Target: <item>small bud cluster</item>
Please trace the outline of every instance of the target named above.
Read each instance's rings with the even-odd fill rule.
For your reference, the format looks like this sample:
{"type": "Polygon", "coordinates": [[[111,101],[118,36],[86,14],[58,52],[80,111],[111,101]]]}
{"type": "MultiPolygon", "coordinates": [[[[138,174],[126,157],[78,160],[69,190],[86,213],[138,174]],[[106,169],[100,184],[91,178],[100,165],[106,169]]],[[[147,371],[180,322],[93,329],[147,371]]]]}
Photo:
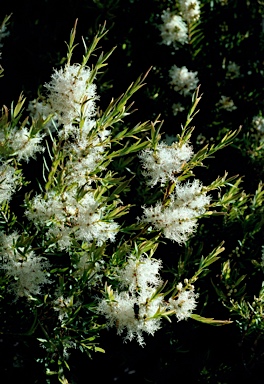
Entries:
{"type": "Polygon", "coordinates": [[[175,117],[178,113],[179,113],[184,111],[185,109],[181,103],[174,103],[172,106],[172,112],[175,117]]]}
{"type": "Polygon", "coordinates": [[[159,28],[161,33],[162,43],[168,45],[173,45],[175,49],[178,49],[177,43],[184,44],[188,43],[188,29],[187,24],[195,22],[199,19],[200,15],[200,2],[197,0],[179,0],[179,7],[180,15],[175,14],[175,13],[168,10],[164,10],[161,16],[163,23],[159,28]]]}

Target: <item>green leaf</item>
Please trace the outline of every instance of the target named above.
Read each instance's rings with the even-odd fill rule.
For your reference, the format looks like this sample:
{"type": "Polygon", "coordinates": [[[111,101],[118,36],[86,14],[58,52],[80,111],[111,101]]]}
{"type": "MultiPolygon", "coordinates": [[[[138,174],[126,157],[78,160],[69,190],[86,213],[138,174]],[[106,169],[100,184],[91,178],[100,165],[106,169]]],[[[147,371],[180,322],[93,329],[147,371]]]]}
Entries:
{"type": "Polygon", "coordinates": [[[232,321],[228,320],[216,320],[213,318],[206,318],[196,314],[191,314],[191,316],[190,317],[195,320],[203,323],[216,326],[220,326],[229,324],[233,323],[232,321]]]}

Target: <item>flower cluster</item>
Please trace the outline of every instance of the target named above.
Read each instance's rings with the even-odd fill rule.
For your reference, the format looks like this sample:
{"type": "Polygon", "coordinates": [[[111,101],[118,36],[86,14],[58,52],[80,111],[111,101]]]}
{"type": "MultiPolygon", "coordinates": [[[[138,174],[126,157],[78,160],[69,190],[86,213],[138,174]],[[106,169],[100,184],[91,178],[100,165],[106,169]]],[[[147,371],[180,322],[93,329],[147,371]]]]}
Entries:
{"type": "Polygon", "coordinates": [[[264,134],[264,117],[260,115],[258,116],[254,116],[252,120],[253,127],[257,130],[259,134],[263,136],[264,134]]]}
{"type": "Polygon", "coordinates": [[[210,202],[210,198],[203,190],[203,186],[196,178],[192,183],[188,182],[184,184],[176,184],[174,193],[170,197],[169,205],[163,206],[161,202],[159,202],[153,207],[143,207],[144,214],[141,220],[154,226],[156,230],[161,230],[166,238],[173,240],[180,244],[181,244],[187,241],[191,234],[193,234],[197,226],[198,217],[204,214],[210,202]]]}
{"type": "Polygon", "coordinates": [[[171,309],[175,310],[178,321],[180,321],[189,318],[196,307],[197,303],[196,304],[196,299],[199,295],[194,293],[194,287],[193,285],[189,285],[187,280],[187,287],[183,288],[182,282],[177,285],[178,293],[175,298],[170,298],[169,301],[169,305],[171,309]]]}
{"type": "Polygon", "coordinates": [[[84,130],[88,133],[94,125],[94,121],[91,120],[95,113],[95,100],[98,98],[96,94],[96,85],[90,81],[91,73],[90,69],[79,64],[74,64],[72,65],[67,65],[63,68],[59,70],[55,70],[51,77],[51,81],[44,85],[47,90],[47,99],[43,102],[34,100],[30,106],[30,109],[34,116],[44,116],[44,118],[51,114],[57,123],[62,126],[60,133],[65,139],[69,136],[78,134],[78,124],[82,124],[84,130]]]}
{"type": "Polygon", "coordinates": [[[193,153],[192,147],[187,143],[180,145],[176,142],[171,145],[167,145],[165,142],[160,142],[157,146],[155,150],[148,148],[142,151],[139,155],[144,170],[143,173],[147,179],[147,183],[152,187],[159,183],[163,186],[168,180],[176,181],[176,174],[180,172],[184,164],[190,160],[193,153]]]}
{"type": "Polygon", "coordinates": [[[173,45],[175,49],[179,49],[178,48],[176,43],[178,42],[182,44],[184,44],[188,42],[188,31],[186,23],[184,21],[180,15],[177,15],[167,10],[162,12],[161,18],[163,22],[163,23],[160,27],[162,42],[167,45],[173,45]]]}
{"type": "Polygon", "coordinates": [[[169,75],[171,78],[170,84],[173,86],[174,90],[185,96],[190,95],[193,90],[197,87],[199,80],[197,77],[198,72],[194,72],[190,71],[184,66],[180,68],[175,65],[173,65],[169,71],[169,75]]]}
{"type": "Polygon", "coordinates": [[[186,20],[189,24],[198,20],[200,16],[200,2],[197,0],[179,0],[179,3],[180,11],[184,20],[186,20]]]}
{"type": "Polygon", "coordinates": [[[35,196],[31,202],[29,208],[26,212],[28,219],[33,221],[37,226],[49,228],[46,234],[48,239],[53,239],[58,245],[60,249],[68,249],[72,241],[72,235],[76,239],[88,242],[95,240],[99,245],[108,240],[114,241],[116,233],[119,227],[115,222],[109,221],[104,219],[104,212],[107,207],[99,205],[91,192],[86,192],[82,198],[78,198],[78,190],[74,188],[61,194],[57,194],[53,191],[47,193],[45,199],[40,195],[35,196]]]}
{"type": "Polygon", "coordinates": [[[36,152],[43,152],[44,148],[41,144],[44,137],[44,133],[37,132],[33,134],[31,129],[24,127],[13,127],[9,126],[7,131],[0,131],[0,146],[4,148],[7,155],[10,156],[16,156],[18,161],[23,160],[28,162],[31,157],[35,157],[36,152]]]}
{"type": "Polygon", "coordinates": [[[11,286],[12,291],[19,297],[25,296],[28,297],[34,296],[40,293],[41,286],[50,282],[45,271],[45,269],[49,267],[49,263],[47,259],[41,256],[36,256],[33,250],[29,247],[20,246],[19,241],[19,234],[15,232],[9,235],[2,233],[0,235],[1,248],[0,253],[2,260],[1,268],[5,271],[8,277],[12,279],[11,286]]]}
{"type": "Polygon", "coordinates": [[[107,298],[100,301],[98,305],[98,312],[104,315],[108,322],[108,327],[116,326],[117,330],[117,334],[121,334],[126,330],[127,334],[124,340],[131,340],[136,337],[140,345],[144,346],[143,331],[152,335],[160,328],[161,317],[154,316],[160,312],[163,305],[163,296],[155,294],[158,287],[162,282],[159,275],[159,271],[161,264],[160,260],[151,259],[141,256],[140,259],[130,256],[126,267],[117,271],[119,279],[120,292],[108,289],[109,294],[107,298]]]}
{"type": "Polygon", "coordinates": [[[126,331],[126,335],[124,341],[136,338],[140,345],[144,346],[143,332],[153,335],[161,326],[161,317],[175,314],[179,321],[189,318],[196,305],[195,299],[197,296],[193,291],[194,287],[192,285],[190,290],[182,289],[182,283],[178,284],[178,293],[167,301],[164,299],[164,295],[157,290],[163,284],[159,274],[161,266],[161,261],[143,256],[139,258],[130,255],[126,267],[117,271],[117,275],[119,280],[119,291],[113,291],[110,286],[107,289],[107,298],[99,300],[97,311],[105,316],[109,327],[117,327],[117,334],[121,334],[126,331]]]}
{"type": "Polygon", "coordinates": [[[59,191],[54,185],[44,196],[38,194],[28,204],[27,217],[35,223],[37,227],[44,227],[48,228],[46,236],[56,242],[60,249],[69,249],[73,238],[90,243],[95,240],[98,245],[108,240],[113,241],[119,226],[111,220],[106,219],[107,204],[99,204],[94,197],[94,190],[89,187],[93,180],[90,175],[98,169],[102,169],[100,165],[110,132],[106,129],[97,130],[95,121],[93,117],[95,113],[96,87],[91,80],[91,72],[89,68],[78,64],[67,65],[62,69],[54,71],[51,81],[44,85],[48,91],[47,99],[42,101],[35,100],[31,103],[30,110],[35,119],[39,115],[43,120],[52,114],[52,120],[47,124],[53,124],[58,132],[63,153],[63,182],[66,187],[59,191]]]}
{"type": "Polygon", "coordinates": [[[0,204],[5,201],[9,201],[10,200],[12,195],[16,188],[19,177],[15,172],[15,168],[12,166],[5,163],[1,165],[0,166],[0,204]]]}

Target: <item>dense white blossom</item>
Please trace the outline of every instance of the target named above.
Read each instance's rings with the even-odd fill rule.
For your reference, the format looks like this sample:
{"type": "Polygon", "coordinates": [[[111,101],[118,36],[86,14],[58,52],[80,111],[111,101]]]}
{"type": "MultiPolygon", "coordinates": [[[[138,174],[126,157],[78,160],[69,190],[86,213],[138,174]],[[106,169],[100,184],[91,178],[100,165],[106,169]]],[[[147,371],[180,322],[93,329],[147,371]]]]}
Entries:
{"type": "Polygon", "coordinates": [[[179,0],[179,5],[180,11],[184,20],[185,20],[189,23],[191,23],[198,20],[200,17],[200,1],[196,0],[179,0]]]}
{"type": "Polygon", "coordinates": [[[126,331],[124,341],[136,338],[140,345],[144,346],[143,332],[153,335],[161,326],[161,322],[160,317],[154,317],[158,311],[166,308],[167,304],[165,304],[164,299],[162,295],[155,295],[156,290],[158,285],[162,283],[159,275],[159,271],[161,264],[160,260],[151,259],[141,256],[139,260],[136,257],[130,256],[126,267],[116,272],[120,281],[120,286],[121,292],[112,292],[113,295],[112,300],[104,299],[100,300],[97,311],[105,316],[109,327],[115,326],[119,335],[126,331]]]}
{"type": "Polygon", "coordinates": [[[29,208],[26,212],[28,219],[34,221],[37,226],[48,226],[49,228],[46,234],[49,238],[57,242],[60,249],[65,249],[70,248],[72,236],[79,240],[90,242],[94,240],[100,245],[107,240],[114,241],[117,232],[119,228],[118,224],[112,221],[105,221],[103,217],[106,207],[100,207],[98,202],[94,198],[92,192],[87,192],[81,199],[77,199],[77,190],[73,189],[60,195],[53,192],[48,192],[45,199],[40,195],[35,196],[31,202],[29,208]]]}
{"type": "Polygon", "coordinates": [[[178,48],[176,43],[178,42],[182,44],[184,44],[188,42],[188,31],[186,23],[184,21],[181,16],[175,14],[167,10],[163,12],[161,16],[163,23],[160,27],[162,42],[167,45],[169,45],[173,44],[176,49],[178,48]]]}
{"type": "Polygon", "coordinates": [[[178,317],[178,321],[184,320],[190,317],[197,304],[196,301],[197,296],[198,298],[198,294],[195,294],[193,290],[183,290],[178,293],[176,300],[171,298],[169,300],[169,304],[171,309],[175,310],[177,319],[178,317]]]}
{"type": "Polygon", "coordinates": [[[50,282],[47,276],[45,269],[49,267],[49,263],[47,259],[40,256],[36,256],[33,250],[29,247],[25,248],[16,244],[20,236],[15,232],[7,236],[1,232],[0,241],[0,254],[2,258],[2,263],[1,267],[12,280],[10,286],[16,295],[20,297],[24,296],[29,297],[42,293],[40,291],[42,285],[50,282]]]}
{"type": "Polygon", "coordinates": [[[6,164],[2,164],[4,165],[0,165],[0,204],[5,200],[9,201],[12,195],[15,190],[18,178],[18,176],[15,172],[15,168],[13,166],[6,164]]]}
{"type": "Polygon", "coordinates": [[[107,138],[110,133],[110,130],[105,130],[90,139],[88,135],[91,129],[94,125],[92,120],[89,120],[90,124],[88,126],[88,121],[76,135],[75,141],[66,145],[65,150],[68,154],[69,158],[66,164],[66,176],[65,180],[68,181],[75,180],[79,186],[86,185],[90,184],[91,180],[89,177],[90,173],[94,171],[98,166],[102,160],[105,149],[107,145],[106,142],[107,138]]]}
{"type": "Polygon", "coordinates": [[[171,78],[170,84],[173,86],[174,90],[185,96],[190,95],[193,90],[197,87],[199,80],[197,77],[198,72],[194,72],[190,71],[184,66],[180,68],[175,65],[173,65],[169,71],[169,75],[171,78]]]}
{"type": "Polygon", "coordinates": [[[238,108],[235,105],[233,100],[229,97],[222,95],[221,98],[217,104],[218,107],[222,109],[224,109],[230,112],[238,108]]]}
{"type": "Polygon", "coordinates": [[[91,71],[88,67],[84,67],[79,64],[75,64],[71,65],[67,65],[63,68],[54,71],[51,77],[51,82],[44,84],[48,92],[48,101],[52,112],[58,120],[58,123],[63,125],[63,129],[62,131],[66,138],[77,130],[74,124],[79,123],[81,119],[88,120],[94,116],[95,112],[95,100],[98,98],[96,94],[96,85],[90,82],[91,71]]]}
{"type": "Polygon", "coordinates": [[[143,174],[146,176],[148,185],[154,186],[158,183],[162,183],[160,184],[163,185],[169,180],[176,181],[176,175],[181,171],[182,167],[185,163],[189,161],[193,153],[192,147],[187,143],[180,145],[177,143],[173,143],[171,146],[166,144],[165,142],[162,142],[157,145],[157,147],[155,151],[149,148],[142,151],[139,155],[140,160],[143,168],[144,169],[143,174]]]}
{"type": "MultiPolygon", "coordinates": [[[[146,296],[144,297],[145,301],[142,302],[142,296],[137,297],[124,291],[120,293],[115,293],[114,297],[114,301],[101,300],[98,305],[98,312],[102,314],[106,317],[109,327],[115,326],[117,329],[117,334],[120,335],[124,332],[126,332],[124,339],[124,341],[128,340],[130,341],[134,338],[136,338],[140,345],[144,346],[143,332],[153,335],[161,326],[161,322],[160,318],[151,318],[160,308],[162,301],[162,297],[158,297],[154,299],[149,303],[146,302],[146,296]]],[[[149,299],[154,292],[152,288],[148,293],[149,299]]]]}
{"type": "Polygon", "coordinates": [[[96,122],[93,118],[95,114],[95,102],[98,98],[96,91],[96,86],[91,81],[91,72],[88,67],[84,67],[78,64],[72,65],[67,65],[59,70],[55,70],[49,83],[45,84],[47,91],[47,99],[37,100],[33,100],[30,104],[28,108],[34,121],[40,118],[44,120],[51,116],[50,120],[46,124],[44,129],[53,131],[55,127],[59,128],[59,135],[65,139],[72,138],[66,141],[63,148],[66,155],[65,170],[65,183],[75,181],[80,186],[91,184],[90,173],[94,171],[102,161],[104,152],[108,142],[109,130],[105,129],[95,132],[96,128],[96,122]]]}
{"type": "Polygon", "coordinates": [[[162,264],[160,260],[150,258],[142,257],[139,260],[131,256],[128,260],[128,262],[126,266],[118,272],[118,275],[121,283],[121,287],[128,287],[130,291],[139,291],[145,288],[150,286],[154,287],[158,286],[161,282],[159,274],[160,269],[162,264]]]}
{"type": "Polygon", "coordinates": [[[176,184],[175,190],[170,199],[170,204],[165,207],[159,202],[154,206],[148,207],[143,207],[143,216],[140,221],[152,224],[157,230],[162,231],[165,237],[177,242],[177,243],[181,244],[187,241],[190,235],[194,233],[197,226],[198,217],[205,213],[206,207],[210,202],[210,197],[205,194],[202,190],[202,185],[197,179],[192,182],[194,183],[176,184]]]}
{"type": "Polygon", "coordinates": [[[44,148],[41,144],[44,134],[37,133],[33,135],[31,134],[30,130],[26,127],[19,128],[17,127],[12,128],[10,127],[7,135],[5,131],[0,131],[0,145],[6,149],[7,154],[12,155],[17,157],[18,161],[22,160],[26,160],[28,162],[31,157],[35,157],[36,152],[43,152],[44,148]]]}
{"type": "Polygon", "coordinates": [[[117,269],[117,276],[120,282],[119,286],[119,290],[115,291],[107,287],[108,297],[98,301],[97,312],[105,316],[108,327],[116,327],[118,335],[125,333],[124,341],[136,338],[140,345],[144,346],[143,332],[153,335],[161,326],[161,312],[165,315],[170,311],[170,315],[175,314],[179,321],[188,318],[197,305],[195,300],[197,296],[193,291],[194,287],[190,286],[188,291],[182,289],[182,283],[177,284],[178,294],[172,298],[167,302],[162,294],[157,292],[158,287],[163,283],[160,277],[159,271],[162,265],[161,261],[143,256],[137,258],[131,255],[128,259],[127,265],[123,268],[117,269]]]}

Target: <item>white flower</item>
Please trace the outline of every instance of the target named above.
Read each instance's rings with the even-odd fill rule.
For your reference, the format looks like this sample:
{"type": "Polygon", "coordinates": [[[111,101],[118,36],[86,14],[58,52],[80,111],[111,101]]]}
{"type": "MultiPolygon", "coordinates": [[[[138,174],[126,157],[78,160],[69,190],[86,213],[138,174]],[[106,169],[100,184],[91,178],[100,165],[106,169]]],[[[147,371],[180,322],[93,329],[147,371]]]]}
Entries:
{"type": "Polygon", "coordinates": [[[14,233],[9,235],[1,234],[1,249],[0,253],[3,261],[1,268],[5,270],[8,277],[9,276],[15,280],[9,284],[17,296],[21,297],[23,296],[30,297],[41,293],[40,290],[41,285],[50,283],[47,277],[47,272],[44,270],[50,265],[46,258],[38,256],[29,248],[19,247],[17,244],[19,237],[18,233],[14,233]]]}
{"type": "Polygon", "coordinates": [[[224,109],[230,112],[238,108],[234,105],[234,104],[233,100],[230,97],[224,96],[222,94],[221,98],[217,104],[217,105],[220,109],[224,109]]]}
{"type": "Polygon", "coordinates": [[[120,335],[124,332],[126,332],[126,337],[125,335],[124,341],[128,340],[130,341],[135,337],[141,346],[145,346],[144,345],[143,331],[149,333],[153,335],[155,331],[160,328],[160,319],[155,319],[149,320],[139,319],[139,314],[140,308],[135,297],[124,291],[120,293],[115,293],[114,300],[110,302],[105,299],[101,300],[98,305],[98,313],[103,314],[106,318],[108,322],[109,327],[115,326],[117,329],[117,334],[120,335]]]}
{"type": "Polygon", "coordinates": [[[25,213],[29,220],[33,220],[38,227],[46,226],[50,227],[46,234],[48,238],[52,239],[57,242],[60,249],[67,249],[71,246],[72,240],[72,236],[78,240],[90,242],[96,240],[97,244],[102,245],[106,240],[115,241],[115,236],[119,229],[119,225],[112,221],[105,221],[103,216],[106,208],[105,206],[100,207],[98,202],[94,198],[92,192],[87,192],[81,199],[77,199],[77,189],[73,189],[65,192],[61,195],[56,194],[52,191],[47,193],[45,199],[40,195],[35,196],[31,202],[29,208],[25,213]]]}
{"type": "Polygon", "coordinates": [[[184,44],[188,42],[188,31],[186,23],[184,21],[181,16],[173,14],[172,12],[168,11],[163,11],[163,13],[161,16],[163,23],[160,27],[161,35],[164,44],[169,45],[173,44],[176,49],[178,48],[176,44],[174,43],[180,42],[178,43],[184,44]]]}
{"type": "Polygon", "coordinates": [[[197,0],[179,0],[179,3],[180,11],[184,20],[185,20],[189,23],[191,23],[198,20],[200,16],[200,2],[197,0]]]}
{"type": "Polygon", "coordinates": [[[10,200],[12,195],[15,190],[18,178],[18,176],[15,172],[15,168],[10,165],[4,164],[0,166],[0,204],[5,200],[9,201],[10,200]]]}
{"type": "Polygon", "coordinates": [[[162,183],[160,184],[163,185],[169,180],[176,181],[176,174],[181,172],[182,167],[185,163],[189,161],[193,153],[192,147],[187,143],[182,144],[181,146],[175,142],[170,146],[165,143],[166,142],[162,142],[157,145],[156,151],[148,148],[142,151],[139,155],[143,169],[144,169],[143,174],[148,178],[147,183],[152,186],[154,186],[158,183],[162,183]]]}
{"type": "Polygon", "coordinates": [[[196,298],[199,296],[192,291],[194,290],[183,290],[185,291],[180,291],[177,296],[177,299],[173,300],[171,297],[169,300],[169,304],[171,308],[175,310],[178,321],[180,321],[189,318],[196,307],[197,303],[196,302],[196,298]]]}
{"type": "Polygon", "coordinates": [[[121,282],[121,287],[128,287],[129,291],[139,291],[148,287],[155,287],[162,283],[161,282],[159,274],[159,270],[161,267],[161,261],[154,259],[141,256],[139,260],[136,257],[130,256],[127,264],[124,269],[122,269],[118,272],[119,278],[121,282]]]}
{"type": "Polygon", "coordinates": [[[10,128],[7,135],[3,132],[0,132],[0,145],[6,149],[7,153],[17,157],[18,161],[22,160],[26,160],[28,162],[30,157],[35,157],[36,152],[43,152],[44,148],[40,144],[45,134],[36,133],[33,137],[27,127],[22,128],[14,127],[15,128],[10,128]]]}
{"type": "Polygon", "coordinates": [[[98,308],[98,313],[103,314],[106,318],[109,327],[115,326],[119,335],[126,331],[124,341],[136,338],[140,345],[144,346],[143,332],[153,335],[161,326],[161,322],[160,317],[154,316],[161,310],[165,310],[167,306],[164,302],[163,296],[156,293],[157,286],[162,283],[159,274],[159,270],[161,267],[161,261],[142,256],[138,259],[131,255],[125,268],[121,268],[116,272],[120,281],[120,289],[124,290],[120,292],[111,291],[112,294],[111,299],[103,299],[99,301],[98,308]]]}
{"type": "Polygon", "coordinates": [[[87,123],[84,127],[83,126],[81,131],[76,134],[76,141],[65,146],[65,152],[69,154],[69,159],[66,164],[66,175],[65,180],[70,181],[75,180],[80,187],[85,184],[87,185],[91,183],[90,173],[94,171],[99,165],[103,158],[103,154],[105,150],[107,137],[110,132],[106,130],[99,134],[95,135],[91,138],[87,137],[89,132],[94,126],[95,122],[89,119],[90,127],[87,123]]]}
{"type": "Polygon", "coordinates": [[[210,197],[205,195],[205,194],[202,190],[202,185],[197,179],[192,183],[176,184],[175,191],[171,196],[170,204],[164,208],[159,202],[153,207],[143,207],[143,218],[140,218],[142,222],[150,223],[152,225],[158,230],[162,231],[165,237],[177,242],[177,243],[181,244],[187,241],[190,236],[196,230],[198,217],[205,213],[206,207],[210,201],[210,197]]]}
{"type": "Polygon", "coordinates": [[[54,71],[51,82],[44,85],[48,91],[48,100],[52,111],[58,119],[58,123],[63,125],[63,132],[66,138],[75,131],[74,122],[80,122],[81,118],[88,119],[94,116],[95,110],[95,101],[98,97],[96,95],[96,86],[90,82],[91,70],[87,67],[83,67],[78,64],[67,65],[62,69],[54,71]]]}
{"type": "Polygon", "coordinates": [[[252,120],[252,123],[254,127],[258,132],[259,130],[259,133],[264,134],[264,117],[262,116],[254,116],[252,120]]]}
{"type": "Polygon", "coordinates": [[[176,184],[174,194],[173,196],[176,196],[176,200],[174,201],[175,205],[188,207],[195,211],[195,216],[204,214],[206,210],[205,208],[210,202],[210,197],[205,195],[202,191],[203,187],[199,180],[195,179],[192,183],[188,182],[184,184],[179,184],[181,183],[176,184]]]}
{"type": "Polygon", "coordinates": [[[175,65],[173,65],[169,71],[169,75],[171,78],[171,82],[169,83],[173,86],[174,90],[185,96],[190,95],[193,90],[197,87],[199,80],[196,76],[197,76],[198,72],[194,72],[190,71],[184,66],[180,68],[175,65]]]}

